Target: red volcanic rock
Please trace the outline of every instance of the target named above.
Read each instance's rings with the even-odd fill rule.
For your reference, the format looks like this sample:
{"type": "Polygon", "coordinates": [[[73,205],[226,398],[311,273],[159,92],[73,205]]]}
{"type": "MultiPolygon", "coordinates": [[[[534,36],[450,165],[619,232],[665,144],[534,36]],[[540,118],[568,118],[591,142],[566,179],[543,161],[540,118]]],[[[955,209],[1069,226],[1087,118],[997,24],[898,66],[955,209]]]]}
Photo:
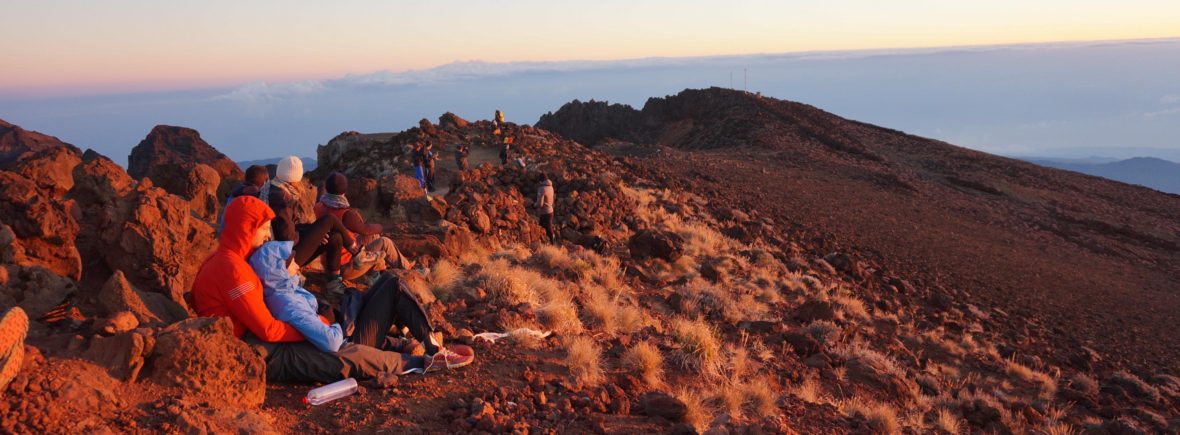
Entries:
{"type": "Polygon", "coordinates": [[[74,181],[72,175],[73,168],[82,162],[81,154],[74,147],[64,145],[45,149],[32,153],[27,153],[11,165],[9,169],[34,182],[38,188],[48,193],[55,199],[60,199],[73,187],[74,181]]]}
{"type": "Polygon", "coordinates": [[[60,275],[76,279],[80,278],[82,268],[80,255],[73,245],[80,228],[68,211],[71,204],[58,202],[27,178],[12,172],[0,171],[0,216],[11,227],[15,239],[11,247],[13,260],[20,265],[39,265],[60,275]]]}
{"type": "Polygon", "coordinates": [[[78,248],[87,264],[87,273],[104,280],[115,270],[122,270],[130,282],[140,289],[164,294],[180,305],[185,306],[183,295],[187,292],[201,261],[215,246],[212,225],[193,216],[189,201],[146,183],[134,187],[126,175],[107,158],[96,158],[75,168],[76,185],[69,195],[77,202],[82,232],[77,242],[78,248]]]}
{"type": "MultiPolygon", "coordinates": [[[[136,179],[147,177],[153,179],[168,176],[169,164],[206,164],[215,169],[221,178],[221,193],[227,193],[232,184],[244,180],[244,174],[236,163],[202,139],[196,130],[183,127],[157,125],[132,151],[128,158],[127,174],[136,179]]],[[[184,195],[180,191],[169,192],[184,195]]]]}
{"type": "Polygon", "coordinates": [[[242,340],[233,335],[232,321],[224,317],[202,317],[188,320],[174,324],[158,334],[150,363],[151,373],[149,379],[159,385],[180,387],[186,394],[215,403],[230,404],[254,409],[262,404],[265,397],[265,362],[262,356],[242,340]]]}
{"type": "Polygon", "coordinates": [[[42,134],[37,132],[26,130],[0,119],[0,166],[4,166],[23,159],[28,155],[54,148],[65,148],[77,156],[82,152],[74,146],[63,142],[55,137],[42,134]]]}
{"type": "Polygon", "coordinates": [[[182,197],[190,202],[190,208],[197,217],[211,222],[217,219],[220,203],[218,195],[218,189],[221,182],[221,177],[215,169],[209,165],[188,163],[176,164],[169,163],[160,165],[155,168],[155,173],[151,178],[153,183],[168,192],[182,197]]]}

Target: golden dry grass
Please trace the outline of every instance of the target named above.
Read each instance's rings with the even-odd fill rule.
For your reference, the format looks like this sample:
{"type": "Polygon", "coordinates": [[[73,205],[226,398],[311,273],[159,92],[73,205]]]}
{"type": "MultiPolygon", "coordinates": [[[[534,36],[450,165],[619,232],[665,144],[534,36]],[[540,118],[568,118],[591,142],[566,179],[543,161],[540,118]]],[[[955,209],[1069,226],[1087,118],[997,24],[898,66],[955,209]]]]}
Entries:
{"type": "Polygon", "coordinates": [[[650,387],[657,387],[663,385],[663,366],[664,360],[662,352],[655,345],[645,341],[636,344],[626,350],[622,356],[622,360],[624,367],[640,374],[642,380],[650,387]]]}
{"type": "Polygon", "coordinates": [[[699,392],[691,390],[687,388],[681,388],[675,393],[675,397],[681,401],[686,405],[686,413],[683,421],[700,431],[710,422],[712,412],[706,405],[704,398],[699,392]]]}
{"type": "Polygon", "coordinates": [[[874,432],[882,434],[896,434],[900,432],[900,425],[898,421],[897,410],[892,406],[886,403],[878,402],[870,399],[854,398],[839,402],[838,407],[841,412],[848,416],[858,416],[864,418],[870,427],[874,432]]]}
{"type": "Polygon", "coordinates": [[[779,395],[769,379],[755,379],[744,385],[745,403],[750,410],[752,415],[763,416],[772,416],[777,414],[779,410],[777,403],[779,395]]]}
{"type": "Polygon", "coordinates": [[[680,346],[681,361],[684,366],[709,376],[719,377],[722,371],[721,350],[720,343],[716,333],[710,325],[700,320],[692,320],[681,318],[673,319],[671,333],[680,346]]]}
{"type": "Polygon", "coordinates": [[[1050,397],[1057,391],[1057,381],[1051,376],[1045,373],[1037,371],[1015,361],[1015,359],[1010,359],[1005,360],[1005,370],[1007,374],[1023,381],[1037,385],[1043,396],[1050,397]]]}
{"type": "Polygon", "coordinates": [[[811,377],[807,377],[799,384],[790,389],[790,394],[797,397],[805,402],[814,404],[819,403],[824,399],[825,395],[823,387],[817,380],[811,377]]]}
{"type": "Polygon", "coordinates": [[[432,292],[438,299],[446,301],[451,299],[454,295],[455,291],[459,288],[463,278],[463,272],[459,268],[449,261],[444,259],[437,262],[426,276],[426,282],[432,292]]]}
{"type": "Polygon", "coordinates": [[[599,347],[591,338],[583,336],[575,336],[570,339],[566,347],[567,351],[566,364],[574,377],[587,386],[597,386],[605,380],[605,374],[601,361],[601,351],[599,347]]]}
{"type": "Polygon", "coordinates": [[[951,434],[958,434],[962,433],[962,418],[953,411],[946,408],[941,408],[936,411],[935,418],[935,427],[951,434]]]}
{"type": "Polygon", "coordinates": [[[523,303],[535,304],[536,300],[536,295],[532,293],[525,280],[526,272],[511,265],[505,259],[497,259],[487,263],[485,267],[479,272],[476,278],[480,285],[485,289],[492,300],[503,305],[515,305],[523,303]]]}

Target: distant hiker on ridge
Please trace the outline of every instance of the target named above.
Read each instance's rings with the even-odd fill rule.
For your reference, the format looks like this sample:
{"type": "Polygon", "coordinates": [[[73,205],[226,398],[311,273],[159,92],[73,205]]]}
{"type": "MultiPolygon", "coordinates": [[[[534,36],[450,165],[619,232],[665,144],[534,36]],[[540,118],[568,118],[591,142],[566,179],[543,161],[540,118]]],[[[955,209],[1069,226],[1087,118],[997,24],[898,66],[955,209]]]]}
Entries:
{"type": "Polygon", "coordinates": [[[435,162],[438,157],[435,153],[431,142],[427,140],[422,154],[422,158],[426,188],[428,192],[434,192],[435,168],[435,162]]]}
{"type": "Polygon", "coordinates": [[[425,175],[424,163],[425,157],[424,144],[418,143],[414,145],[411,155],[411,162],[415,170],[415,176],[419,183],[420,187],[424,192],[425,197],[429,200],[429,192],[425,175]]]}
{"type": "Polygon", "coordinates": [[[460,144],[456,146],[454,157],[455,157],[455,161],[459,171],[466,171],[468,167],[469,146],[465,144],[460,144]]]}
{"type": "Polygon", "coordinates": [[[504,115],[501,110],[497,109],[495,112],[493,120],[493,124],[495,128],[493,134],[498,138],[502,135],[506,134],[506,129],[504,123],[504,115]]]}
{"type": "Polygon", "coordinates": [[[502,141],[501,147],[500,154],[502,165],[507,165],[509,160],[510,152],[512,141],[512,137],[504,137],[502,141]]]}

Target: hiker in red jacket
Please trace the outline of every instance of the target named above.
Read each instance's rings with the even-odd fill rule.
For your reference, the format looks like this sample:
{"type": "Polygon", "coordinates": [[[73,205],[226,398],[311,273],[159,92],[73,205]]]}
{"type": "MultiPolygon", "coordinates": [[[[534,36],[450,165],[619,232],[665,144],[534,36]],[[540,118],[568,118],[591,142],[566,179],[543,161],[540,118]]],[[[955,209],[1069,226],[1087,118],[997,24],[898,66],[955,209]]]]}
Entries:
{"type": "Polygon", "coordinates": [[[325,192],[314,206],[315,217],[319,219],[329,215],[334,216],[342,222],[345,228],[363,247],[360,255],[354,257],[346,251],[341,253],[342,275],[345,279],[354,280],[370,271],[378,272],[394,267],[404,270],[412,269],[415,262],[404,257],[396,247],[391,239],[382,235],[383,225],[376,223],[367,223],[358,211],[352,208],[346,195],[348,188],[348,178],[339,172],[332,172],[326,179],[324,185],[325,192]]]}
{"type": "Polygon", "coordinates": [[[444,348],[428,340],[425,344],[428,356],[420,357],[379,349],[387,342],[385,333],[397,324],[422,334],[432,332],[424,310],[393,286],[385,285],[368,291],[348,343],[335,353],[322,352],[309,342],[292,326],[274,318],[265,305],[261,281],[245,259],[270,237],[270,224],[275,215],[265,203],[251,196],[242,196],[231,202],[225,213],[225,224],[217,250],[206,259],[198,272],[189,295],[189,302],[198,315],[229,317],[233,323],[235,335],[265,350],[267,380],[272,381],[330,382],[349,377],[367,378],[387,374],[400,374],[466,366],[474,360],[474,352],[467,346],[444,348]]]}

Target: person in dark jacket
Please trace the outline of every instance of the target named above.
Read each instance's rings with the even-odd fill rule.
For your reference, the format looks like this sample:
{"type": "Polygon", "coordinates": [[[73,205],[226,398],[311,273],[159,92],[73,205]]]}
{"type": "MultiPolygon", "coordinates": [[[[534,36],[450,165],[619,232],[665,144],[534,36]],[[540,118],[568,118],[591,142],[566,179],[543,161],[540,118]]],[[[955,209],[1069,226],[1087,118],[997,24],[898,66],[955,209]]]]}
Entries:
{"type": "Polygon", "coordinates": [[[468,169],[469,146],[465,144],[460,144],[456,146],[455,153],[455,161],[457,166],[460,171],[464,171],[468,169]]]}
{"type": "Polygon", "coordinates": [[[423,149],[422,158],[427,192],[434,192],[435,168],[435,161],[437,160],[437,156],[434,151],[432,143],[427,141],[423,149]]]}
{"type": "Polygon", "coordinates": [[[504,137],[502,141],[500,153],[500,157],[503,165],[507,165],[509,160],[512,141],[512,137],[504,137]]]}
{"type": "Polygon", "coordinates": [[[343,248],[353,255],[359,254],[360,246],[346,229],[340,220],[334,216],[325,216],[316,220],[310,209],[305,211],[299,209],[299,199],[303,193],[303,173],[301,160],[294,155],[281,159],[277,167],[276,176],[261,188],[260,196],[273,210],[275,217],[271,224],[274,240],[295,242],[291,259],[300,266],[305,266],[313,260],[323,255],[322,263],[329,276],[329,281],[324,290],[331,293],[342,293],[344,289],[341,273],[341,253],[343,248]]]}
{"type": "Polygon", "coordinates": [[[269,175],[266,167],[261,165],[253,165],[246,169],[245,180],[241,184],[232,189],[227,198],[225,205],[222,209],[218,219],[217,234],[220,234],[223,226],[224,212],[232,200],[243,195],[258,197],[260,190],[268,181],[269,175]]]}

